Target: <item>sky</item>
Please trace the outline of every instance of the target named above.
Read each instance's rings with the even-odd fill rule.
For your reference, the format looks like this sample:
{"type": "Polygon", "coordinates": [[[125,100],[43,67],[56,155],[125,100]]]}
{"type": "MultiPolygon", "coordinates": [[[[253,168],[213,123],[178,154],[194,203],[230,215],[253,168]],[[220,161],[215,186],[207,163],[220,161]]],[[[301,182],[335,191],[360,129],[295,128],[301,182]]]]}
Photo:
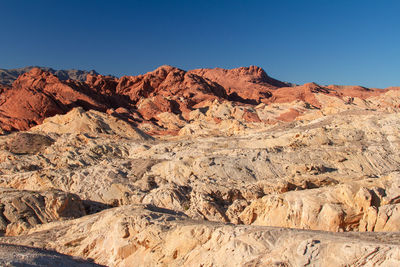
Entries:
{"type": "Polygon", "coordinates": [[[192,1],[150,1],[56,0],[0,0],[0,68],[14,68],[33,65],[51,67],[57,69],[94,69],[102,74],[111,74],[117,76],[142,74],[153,70],[161,65],[170,65],[186,70],[198,68],[232,68],[254,65],[260,66],[272,77],[285,81],[301,84],[309,82],[328,84],[358,85],[381,88],[400,85],[400,0],[312,0],[240,1],[236,0],[192,1]]]}

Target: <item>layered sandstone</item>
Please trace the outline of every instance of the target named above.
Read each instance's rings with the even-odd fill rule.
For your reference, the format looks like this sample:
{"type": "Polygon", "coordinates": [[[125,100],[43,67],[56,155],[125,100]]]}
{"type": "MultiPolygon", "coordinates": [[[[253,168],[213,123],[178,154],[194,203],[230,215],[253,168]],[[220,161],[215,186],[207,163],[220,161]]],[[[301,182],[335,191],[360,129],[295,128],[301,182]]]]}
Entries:
{"type": "MultiPolygon", "coordinates": [[[[319,100],[319,96],[326,96],[352,104],[358,101],[366,101],[387,93],[394,92],[398,88],[390,88],[383,90],[352,86],[322,86],[312,83],[296,86],[276,80],[270,77],[260,68],[254,66],[229,70],[221,69],[202,69],[186,71],[169,66],[162,66],[157,69],[144,75],[116,77],[99,75],[93,72],[87,74],[86,80],[82,82],[82,76],[71,75],[72,79],[65,80],[63,75],[37,68],[33,68],[18,77],[11,86],[0,86],[0,119],[2,131],[25,130],[42,123],[44,119],[59,114],[64,114],[76,107],[80,107],[86,110],[92,109],[102,112],[107,112],[135,126],[141,126],[151,134],[177,134],[186,124],[190,123],[193,116],[189,114],[197,109],[208,110],[215,101],[237,107],[240,111],[235,117],[244,122],[255,122],[274,123],[278,121],[292,121],[304,113],[304,108],[292,104],[301,101],[300,105],[306,108],[322,109],[326,106],[319,100]],[[275,104],[284,107],[278,116],[267,116],[269,111],[260,114],[260,105],[269,109],[275,104]],[[165,117],[177,117],[180,121],[172,123],[165,122],[165,117]]],[[[221,117],[213,116],[210,121],[218,121],[221,117]]]]}
{"type": "Polygon", "coordinates": [[[97,134],[104,134],[115,135],[134,139],[145,140],[151,139],[153,138],[123,120],[109,114],[92,110],[86,111],[80,107],[73,109],[65,115],[58,115],[45,119],[42,124],[32,128],[31,131],[35,132],[39,132],[63,134],[74,134],[78,133],[97,134]]]}
{"type": "Polygon", "coordinates": [[[84,216],[86,213],[82,202],[78,196],[57,190],[52,190],[40,192],[1,188],[0,193],[1,198],[0,203],[0,232],[2,232],[6,235],[19,235],[31,228],[39,224],[48,223],[53,221],[70,219],[84,216]]]}
{"type": "Polygon", "coordinates": [[[27,263],[58,262],[86,265],[81,259],[107,266],[324,266],[395,266],[399,265],[400,197],[400,136],[400,90],[393,88],[382,90],[359,87],[321,86],[313,83],[293,86],[271,79],[262,69],[254,67],[225,70],[220,69],[185,71],[164,65],[154,71],[143,75],[118,78],[89,74],[85,82],[74,80],[64,81],[49,73],[35,69],[23,75],[1,93],[0,97],[31,94],[17,106],[7,97],[0,104],[0,117],[4,131],[0,136],[0,231],[0,254],[14,249],[26,256],[8,255],[5,262],[27,263]],[[33,111],[32,103],[41,102],[41,109],[33,111]],[[12,132],[7,131],[28,128],[28,131],[12,132]],[[53,106],[54,114],[46,113],[53,106]]]}
{"type": "Polygon", "coordinates": [[[62,253],[95,259],[98,263],[108,266],[220,266],[340,266],[352,265],[357,266],[368,265],[395,266],[400,263],[399,252],[400,246],[398,233],[386,233],[370,235],[329,233],[267,227],[234,226],[218,223],[193,221],[171,211],[149,206],[124,206],[65,223],[52,223],[35,229],[23,239],[13,237],[1,238],[4,243],[31,244],[39,248],[56,249],[62,253]]]}

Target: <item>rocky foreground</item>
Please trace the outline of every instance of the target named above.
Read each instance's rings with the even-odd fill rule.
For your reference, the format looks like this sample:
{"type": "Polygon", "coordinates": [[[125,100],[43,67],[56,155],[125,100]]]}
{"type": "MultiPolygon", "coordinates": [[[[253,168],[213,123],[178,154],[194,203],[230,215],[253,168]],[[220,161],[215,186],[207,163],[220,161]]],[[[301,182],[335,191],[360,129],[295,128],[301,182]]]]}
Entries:
{"type": "Polygon", "coordinates": [[[7,266],[49,266],[339,266],[400,266],[400,112],[400,92],[397,88],[373,89],[359,87],[306,85],[295,86],[272,79],[257,67],[229,70],[195,70],[187,72],[170,67],[162,67],[154,72],[140,76],[112,77],[89,74],[86,82],[75,80],[62,81],[51,73],[36,69],[21,75],[12,86],[4,85],[0,95],[0,119],[2,130],[0,139],[0,264],[7,266]]]}

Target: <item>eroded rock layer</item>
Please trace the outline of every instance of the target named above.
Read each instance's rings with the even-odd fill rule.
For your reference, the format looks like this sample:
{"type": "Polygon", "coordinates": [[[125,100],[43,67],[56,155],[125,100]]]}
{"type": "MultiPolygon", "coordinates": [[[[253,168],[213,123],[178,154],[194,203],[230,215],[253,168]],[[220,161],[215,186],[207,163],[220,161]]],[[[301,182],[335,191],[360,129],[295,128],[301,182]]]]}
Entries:
{"type": "Polygon", "coordinates": [[[399,251],[400,246],[398,233],[386,233],[371,235],[329,233],[268,227],[236,226],[217,223],[193,221],[175,213],[150,206],[124,206],[99,213],[89,217],[75,220],[62,224],[58,223],[45,225],[30,232],[25,239],[10,237],[0,239],[2,242],[33,245],[39,248],[56,249],[62,253],[95,259],[98,263],[109,266],[233,266],[357,266],[368,265],[395,266],[400,263],[399,251]]]}
{"type": "Polygon", "coordinates": [[[73,80],[63,81],[50,73],[35,69],[21,76],[1,93],[0,119],[3,130],[0,136],[0,245],[0,254],[13,249],[25,253],[23,257],[9,254],[4,264],[66,261],[86,266],[82,259],[106,266],[360,266],[399,266],[400,196],[400,91],[395,88],[382,90],[359,87],[306,85],[290,86],[269,77],[262,69],[255,67],[226,70],[221,69],[184,71],[164,65],[150,74],[118,78],[88,74],[86,82],[73,80]],[[15,96],[29,96],[18,104],[10,100],[15,96]]]}
{"type": "MultiPolygon", "coordinates": [[[[219,121],[221,113],[244,122],[255,122],[274,123],[278,121],[292,121],[304,113],[304,109],[322,109],[327,106],[318,96],[330,96],[349,105],[362,102],[389,92],[396,92],[398,88],[378,89],[371,89],[358,86],[322,86],[312,83],[296,86],[270,78],[261,68],[254,66],[229,70],[221,69],[202,69],[186,71],[169,66],[162,66],[152,72],[137,76],[124,76],[120,78],[99,75],[94,72],[67,76],[74,79],[65,79],[65,75],[37,68],[33,68],[19,76],[11,86],[7,85],[0,86],[0,125],[3,131],[25,130],[42,123],[44,119],[59,114],[64,114],[77,106],[86,110],[93,109],[111,114],[136,126],[140,125],[149,134],[176,134],[187,124],[191,122],[197,117],[196,112],[204,113],[216,102],[232,106],[229,110],[220,111],[219,114],[210,114],[213,121],[219,121]],[[269,107],[277,102],[281,108],[278,113],[269,114],[269,107]],[[302,102],[297,105],[283,105],[294,102],[302,102]],[[86,74],[86,80],[82,81],[82,74],[86,74]]],[[[399,108],[398,104],[390,107],[399,108]]]]}

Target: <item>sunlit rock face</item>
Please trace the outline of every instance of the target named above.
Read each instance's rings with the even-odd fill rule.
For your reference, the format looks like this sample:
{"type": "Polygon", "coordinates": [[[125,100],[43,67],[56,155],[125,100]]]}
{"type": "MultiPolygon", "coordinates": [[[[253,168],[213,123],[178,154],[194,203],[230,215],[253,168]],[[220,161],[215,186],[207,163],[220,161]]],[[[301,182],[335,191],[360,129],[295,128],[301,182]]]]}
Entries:
{"type": "MultiPolygon", "coordinates": [[[[193,121],[193,112],[206,113],[208,109],[215,108],[216,103],[228,106],[214,114],[209,112],[207,117],[210,121],[217,122],[227,117],[244,122],[254,122],[275,123],[281,121],[292,121],[311,109],[316,109],[321,112],[334,103],[338,106],[351,105],[373,108],[377,106],[381,109],[388,108],[398,108],[397,103],[382,101],[376,103],[375,99],[384,95],[397,94],[397,88],[379,89],[371,89],[358,86],[322,86],[312,83],[296,86],[276,80],[268,76],[263,69],[255,66],[232,69],[201,69],[186,71],[170,66],[162,66],[151,72],[136,76],[124,76],[120,78],[100,75],[95,72],[73,71],[56,71],[46,68],[27,68],[23,71],[13,73],[22,73],[19,77],[14,76],[12,85],[0,76],[0,128],[4,131],[25,130],[42,123],[44,119],[59,114],[64,114],[78,106],[86,110],[93,109],[102,112],[112,114],[136,126],[140,125],[150,134],[165,135],[176,134],[186,125],[193,121]],[[172,123],[167,123],[171,115],[175,117],[172,123]],[[168,116],[163,113],[172,113],[168,116]]],[[[341,107],[342,110],[350,107],[341,107]]]]}
{"type": "Polygon", "coordinates": [[[275,80],[258,67],[240,68],[231,70],[209,69],[185,71],[169,66],[163,66],[152,72],[137,76],[114,77],[89,74],[85,81],[61,79],[49,72],[35,68],[22,75],[11,86],[3,86],[0,92],[0,244],[1,264],[48,264],[68,266],[94,264],[101,266],[334,266],[358,265],[399,266],[400,196],[400,136],[400,92],[395,88],[382,90],[351,86],[322,86],[312,83],[294,86],[275,80]]]}

